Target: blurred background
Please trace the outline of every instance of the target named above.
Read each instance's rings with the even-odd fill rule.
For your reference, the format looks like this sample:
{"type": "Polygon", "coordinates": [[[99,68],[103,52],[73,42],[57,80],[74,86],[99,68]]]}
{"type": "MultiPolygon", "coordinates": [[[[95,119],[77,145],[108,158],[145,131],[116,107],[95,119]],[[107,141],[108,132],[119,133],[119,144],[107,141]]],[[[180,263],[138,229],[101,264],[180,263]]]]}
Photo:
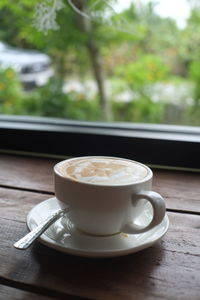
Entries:
{"type": "Polygon", "coordinates": [[[127,1],[101,0],[27,0],[13,1],[1,0],[0,5],[0,114],[30,115],[37,116],[55,117],[79,120],[155,123],[200,126],[200,3],[190,0],[161,0],[153,1],[143,0],[127,1]]]}

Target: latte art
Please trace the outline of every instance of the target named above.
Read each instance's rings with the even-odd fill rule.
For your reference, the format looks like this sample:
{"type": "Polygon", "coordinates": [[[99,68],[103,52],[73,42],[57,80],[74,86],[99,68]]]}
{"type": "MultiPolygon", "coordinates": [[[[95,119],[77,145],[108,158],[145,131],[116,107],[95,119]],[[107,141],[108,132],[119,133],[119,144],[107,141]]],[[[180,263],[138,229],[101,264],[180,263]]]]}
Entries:
{"type": "Polygon", "coordinates": [[[148,172],[146,168],[141,165],[137,163],[126,160],[114,158],[107,158],[89,157],[87,158],[80,158],[72,160],[66,161],[64,164],[60,165],[60,172],[62,176],[70,178],[76,181],[97,184],[108,185],[123,184],[127,184],[135,182],[145,178],[148,172]]]}

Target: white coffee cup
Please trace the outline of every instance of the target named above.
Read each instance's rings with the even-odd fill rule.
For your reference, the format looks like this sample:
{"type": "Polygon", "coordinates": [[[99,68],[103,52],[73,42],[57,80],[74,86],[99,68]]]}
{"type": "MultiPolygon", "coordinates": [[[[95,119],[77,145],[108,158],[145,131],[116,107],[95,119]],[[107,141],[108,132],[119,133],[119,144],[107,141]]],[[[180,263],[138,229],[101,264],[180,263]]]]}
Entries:
{"type": "Polygon", "coordinates": [[[86,233],[96,235],[112,235],[120,232],[136,234],[145,232],[161,223],[165,215],[165,202],[161,195],[152,191],[152,182],[153,174],[150,168],[143,164],[126,159],[120,158],[101,156],[89,156],[74,158],[62,161],[55,165],[54,169],[55,189],[56,198],[61,208],[69,208],[68,216],[70,220],[76,228],[86,233]],[[152,221],[144,227],[142,227],[136,223],[137,219],[144,211],[147,202],[150,202],[152,209],[152,221]]]}

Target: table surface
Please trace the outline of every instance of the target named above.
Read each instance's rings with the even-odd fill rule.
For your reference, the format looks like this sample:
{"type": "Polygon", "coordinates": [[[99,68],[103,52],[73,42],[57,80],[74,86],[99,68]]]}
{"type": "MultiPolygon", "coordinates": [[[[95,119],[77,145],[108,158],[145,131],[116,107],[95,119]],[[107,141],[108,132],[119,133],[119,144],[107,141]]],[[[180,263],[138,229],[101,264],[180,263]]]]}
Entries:
{"type": "Polygon", "coordinates": [[[170,222],[169,230],[163,238],[153,246],[139,252],[122,257],[105,259],[83,258],[65,254],[49,248],[37,242],[32,247],[25,251],[18,250],[13,247],[13,243],[27,233],[26,220],[27,213],[37,204],[49,198],[54,195],[52,167],[58,160],[1,154],[0,159],[0,207],[1,211],[0,250],[0,299],[77,299],[81,298],[96,299],[176,299],[200,299],[200,240],[199,236],[200,228],[200,173],[163,170],[154,170],[154,177],[153,188],[165,198],[170,222]]]}

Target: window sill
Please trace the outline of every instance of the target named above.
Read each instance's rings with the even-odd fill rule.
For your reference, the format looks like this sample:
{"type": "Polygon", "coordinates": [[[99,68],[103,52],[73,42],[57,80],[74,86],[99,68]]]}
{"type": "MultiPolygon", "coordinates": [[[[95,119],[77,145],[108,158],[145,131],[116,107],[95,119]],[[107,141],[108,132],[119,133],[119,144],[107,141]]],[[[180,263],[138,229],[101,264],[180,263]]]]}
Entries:
{"type": "Polygon", "coordinates": [[[148,164],[189,168],[200,169],[200,161],[199,157],[200,149],[200,128],[196,127],[148,124],[130,123],[114,123],[92,122],[86,122],[67,120],[52,118],[13,116],[8,116],[0,115],[1,151],[11,151],[39,153],[48,155],[65,156],[100,155],[124,157],[143,162],[148,164]]]}

